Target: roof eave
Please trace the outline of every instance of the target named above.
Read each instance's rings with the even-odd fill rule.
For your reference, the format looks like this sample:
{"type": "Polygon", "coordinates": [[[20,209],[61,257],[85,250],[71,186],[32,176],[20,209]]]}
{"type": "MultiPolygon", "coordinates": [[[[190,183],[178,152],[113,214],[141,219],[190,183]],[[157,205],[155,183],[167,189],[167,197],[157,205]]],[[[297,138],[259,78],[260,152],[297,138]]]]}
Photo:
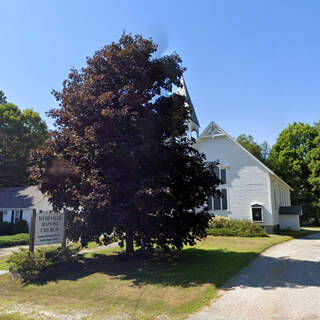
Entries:
{"type": "Polygon", "coordinates": [[[287,186],[290,190],[290,191],[294,191],[295,190],[282,179],[276,174],[272,171],[270,170],[269,174],[274,177],[279,181],[287,186]]]}
{"type": "Polygon", "coordinates": [[[290,190],[291,192],[294,189],[290,186],[282,179],[277,175],[269,168],[262,162],[258,159],[250,152],[240,144],[237,140],[232,137],[220,127],[213,121],[211,121],[209,125],[202,131],[205,132],[212,124],[218,128],[221,132],[221,133],[216,134],[213,136],[202,136],[203,133],[202,133],[198,139],[197,138],[196,144],[202,140],[202,139],[213,138],[216,136],[227,136],[234,144],[238,145],[241,149],[258,163],[262,169],[277,179],[283,184],[287,186],[290,190]]]}

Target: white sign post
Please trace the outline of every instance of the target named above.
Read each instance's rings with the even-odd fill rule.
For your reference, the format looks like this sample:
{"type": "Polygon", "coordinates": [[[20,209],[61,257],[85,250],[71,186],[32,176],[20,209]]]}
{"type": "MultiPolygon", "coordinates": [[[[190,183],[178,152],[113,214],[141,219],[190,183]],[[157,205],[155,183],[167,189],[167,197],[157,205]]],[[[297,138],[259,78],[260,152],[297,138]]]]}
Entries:
{"type": "Polygon", "coordinates": [[[39,211],[33,210],[31,222],[30,235],[30,241],[29,250],[33,252],[35,245],[45,245],[61,243],[63,245],[65,245],[65,221],[63,212],[56,213],[45,211],[39,211]]]}

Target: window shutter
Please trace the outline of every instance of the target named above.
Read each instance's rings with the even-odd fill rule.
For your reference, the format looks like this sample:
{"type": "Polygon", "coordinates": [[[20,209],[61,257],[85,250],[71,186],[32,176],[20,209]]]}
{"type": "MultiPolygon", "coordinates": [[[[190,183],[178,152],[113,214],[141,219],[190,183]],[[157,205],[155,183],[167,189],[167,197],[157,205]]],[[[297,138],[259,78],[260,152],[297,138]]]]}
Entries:
{"type": "Polygon", "coordinates": [[[14,221],[14,210],[12,210],[11,215],[11,223],[15,222],[14,221]]]}
{"type": "Polygon", "coordinates": [[[20,210],[20,220],[22,220],[23,216],[23,210],[20,210]]]}
{"type": "Polygon", "coordinates": [[[226,180],[226,169],[220,169],[221,177],[221,182],[222,184],[226,184],[227,183],[226,180]]]}

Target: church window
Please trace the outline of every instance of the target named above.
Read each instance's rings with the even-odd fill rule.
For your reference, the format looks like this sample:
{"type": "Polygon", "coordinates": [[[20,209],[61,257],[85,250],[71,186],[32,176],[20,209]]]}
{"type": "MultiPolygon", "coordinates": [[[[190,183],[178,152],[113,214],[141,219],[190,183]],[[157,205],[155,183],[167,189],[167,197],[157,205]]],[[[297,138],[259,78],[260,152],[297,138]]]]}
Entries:
{"type": "Polygon", "coordinates": [[[215,174],[217,178],[219,178],[221,182],[221,184],[225,184],[227,183],[226,176],[226,168],[221,168],[217,166],[215,167],[214,168],[214,174],[215,174]]]}
{"type": "Polygon", "coordinates": [[[227,190],[226,189],[222,189],[221,192],[222,192],[222,196],[221,200],[222,210],[227,210],[228,208],[227,194],[227,190]]]}
{"type": "Polygon", "coordinates": [[[226,184],[226,170],[225,168],[221,168],[220,171],[220,176],[221,184],[226,184]]]}
{"type": "Polygon", "coordinates": [[[208,197],[207,201],[208,203],[208,207],[209,211],[214,210],[220,211],[221,210],[228,210],[228,201],[227,190],[225,189],[220,189],[220,195],[216,194],[212,197],[208,197]]]}
{"type": "Polygon", "coordinates": [[[252,220],[256,222],[263,222],[263,210],[262,206],[258,205],[254,205],[251,207],[252,213],[252,220]]]}
{"type": "Polygon", "coordinates": [[[210,196],[208,196],[207,199],[208,210],[211,211],[212,209],[212,197],[210,196]]]}
{"type": "Polygon", "coordinates": [[[214,210],[221,210],[221,200],[220,195],[215,194],[214,197],[214,210]]]}

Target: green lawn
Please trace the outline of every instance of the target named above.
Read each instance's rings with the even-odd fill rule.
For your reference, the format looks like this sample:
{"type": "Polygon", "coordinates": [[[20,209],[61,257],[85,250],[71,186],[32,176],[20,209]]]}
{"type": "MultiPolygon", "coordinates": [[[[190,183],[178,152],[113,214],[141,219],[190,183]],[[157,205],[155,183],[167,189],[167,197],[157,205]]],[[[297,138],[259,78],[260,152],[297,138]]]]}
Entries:
{"type": "Polygon", "coordinates": [[[3,256],[5,257],[0,257],[0,270],[7,270],[8,268],[8,266],[6,262],[7,258],[7,256],[3,256]]]}
{"type": "MultiPolygon", "coordinates": [[[[8,274],[0,276],[0,314],[6,310],[10,310],[17,304],[21,304],[27,310],[25,306],[32,304],[51,312],[66,314],[71,314],[75,312],[85,315],[90,319],[100,319],[107,315],[115,315],[130,319],[156,319],[160,315],[164,315],[171,319],[181,319],[188,314],[198,310],[216,296],[218,288],[228,279],[236,274],[254,258],[259,253],[272,245],[291,239],[289,236],[274,236],[257,238],[217,237],[210,236],[205,240],[192,247],[187,247],[180,252],[175,252],[168,254],[160,251],[151,258],[128,260],[121,252],[119,247],[85,255],[76,263],[57,269],[54,276],[36,284],[22,284],[17,280],[11,280],[8,274]]],[[[37,312],[31,311],[30,317],[38,320],[37,312]]],[[[4,257],[1,264],[5,264],[4,257]]]]}
{"type": "Polygon", "coordinates": [[[293,238],[299,238],[304,237],[308,235],[314,234],[320,232],[320,228],[306,228],[304,227],[299,230],[286,230],[281,232],[282,234],[283,235],[290,236],[293,238]]]}
{"type": "Polygon", "coordinates": [[[32,320],[31,318],[27,318],[16,313],[11,313],[13,314],[1,315],[0,316],[0,320],[32,320]]]}
{"type": "Polygon", "coordinates": [[[320,227],[318,226],[310,226],[306,227],[302,227],[301,229],[306,230],[319,231],[320,233],[320,227]]]}
{"type": "Polygon", "coordinates": [[[6,236],[0,236],[0,248],[12,247],[14,246],[25,245],[29,244],[29,234],[25,233],[21,233],[21,234],[10,235],[6,236]]]}
{"type": "MultiPolygon", "coordinates": [[[[0,248],[5,248],[23,245],[28,245],[29,243],[29,234],[16,234],[14,235],[0,236],[0,248]]],[[[87,246],[87,248],[91,249],[103,244],[98,244],[95,242],[89,242],[87,246]]]]}

